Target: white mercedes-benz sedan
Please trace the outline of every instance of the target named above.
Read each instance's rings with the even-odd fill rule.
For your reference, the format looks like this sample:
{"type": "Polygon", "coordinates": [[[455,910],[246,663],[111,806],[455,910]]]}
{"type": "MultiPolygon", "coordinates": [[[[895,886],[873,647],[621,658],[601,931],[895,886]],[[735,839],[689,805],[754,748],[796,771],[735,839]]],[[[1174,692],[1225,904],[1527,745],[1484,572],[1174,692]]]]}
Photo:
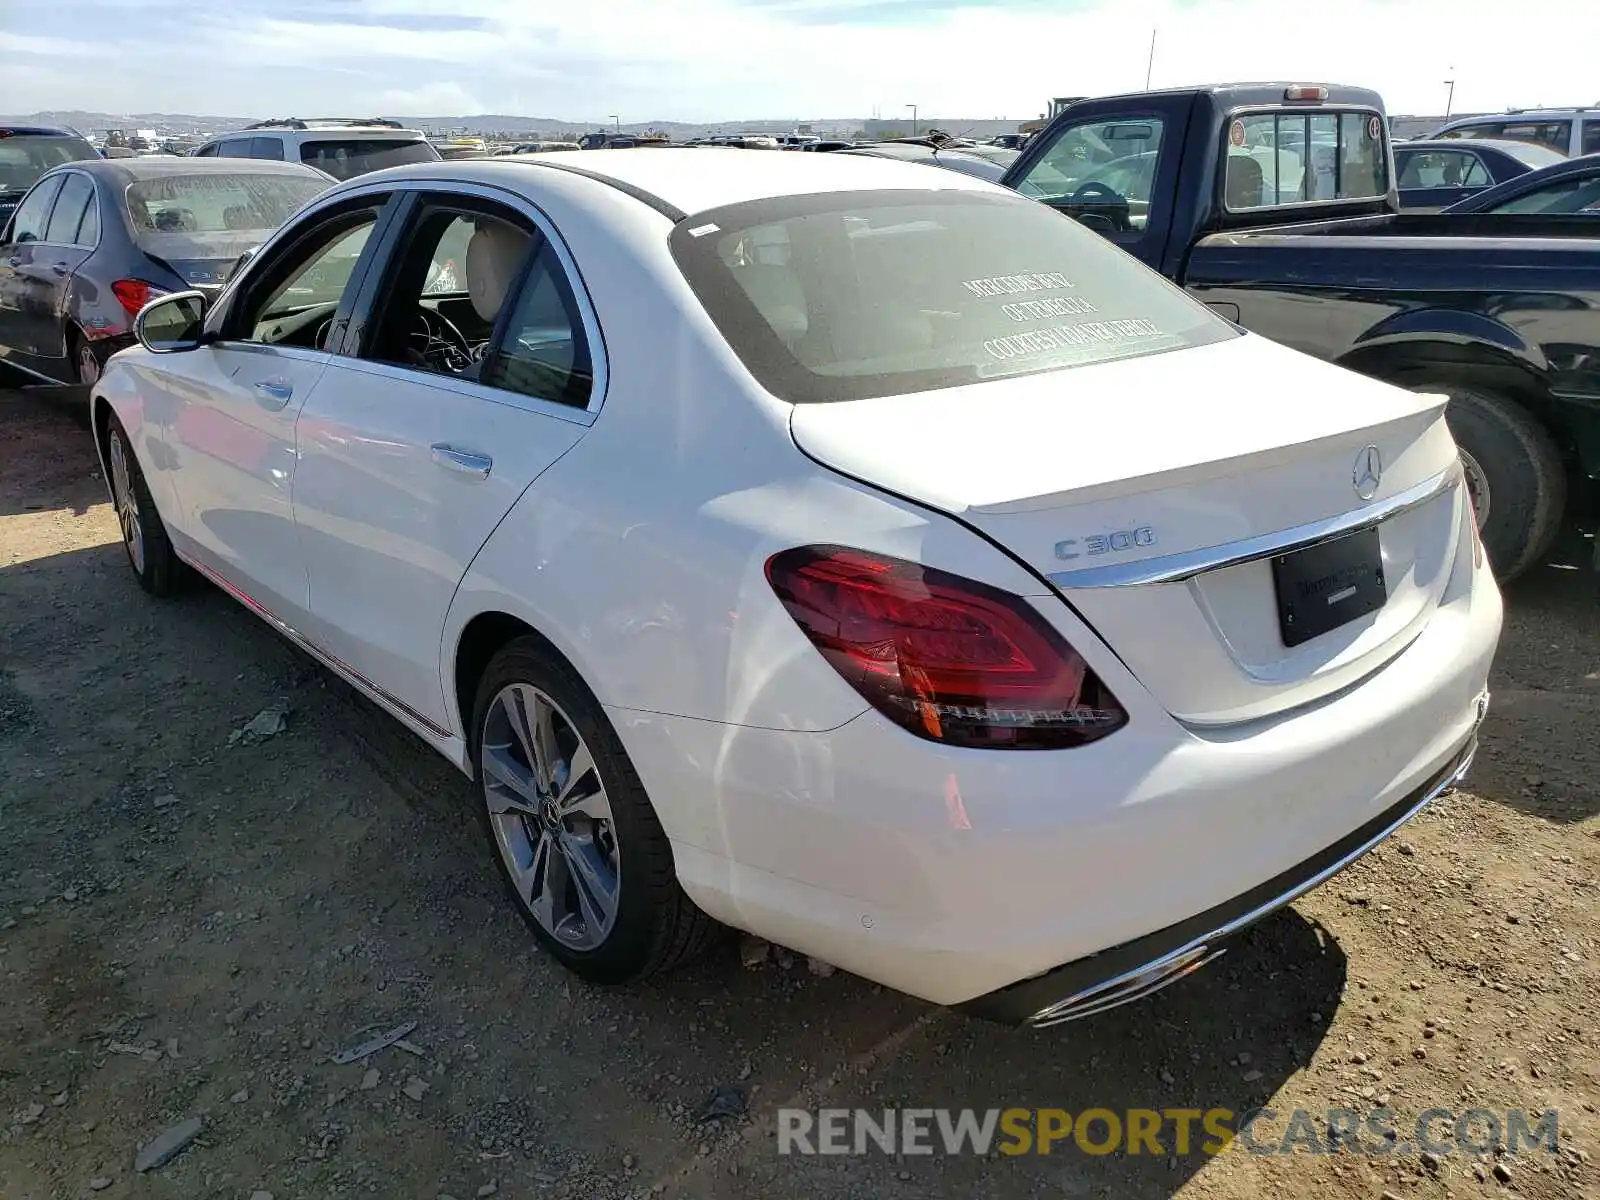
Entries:
{"type": "Polygon", "coordinates": [[[141,346],[115,357],[93,394],[93,423],[132,568],[145,590],[164,596],[191,570],[214,582],[370,697],[470,775],[494,859],[539,943],[589,980],[627,982],[682,961],[731,925],[942,1005],[1039,1026],[1149,994],[1221,953],[1225,936],[1298,896],[1368,850],[1463,774],[1472,755],[1501,618],[1439,398],[1410,394],[1247,335],[1070,219],[982,180],[864,156],[725,154],[669,149],[422,164],[362,176],[322,194],[269,240],[216,298],[175,293],[142,310],[141,346]]]}

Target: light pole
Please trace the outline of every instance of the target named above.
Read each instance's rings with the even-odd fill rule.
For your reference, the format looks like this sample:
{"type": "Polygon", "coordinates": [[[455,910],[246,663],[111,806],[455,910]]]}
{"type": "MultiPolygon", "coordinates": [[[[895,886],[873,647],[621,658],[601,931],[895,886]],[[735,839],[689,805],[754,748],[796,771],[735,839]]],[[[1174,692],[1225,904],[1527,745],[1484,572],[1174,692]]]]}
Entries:
{"type": "Polygon", "coordinates": [[[620,117],[616,114],[608,114],[614,123],[614,129],[616,133],[620,134],[620,117]]]}
{"type": "Polygon", "coordinates": [[[1449,89],[1447,95],[1447,103],[1445,115],[1445,119],[1449,120],[1453,107],[1453,95],[1455,84],[1454,78],[1443,81],[1449,89]]]}
{"type": "Polygon", "coordinates": [[[918,118],[918,105],[913,103],[905,105],[911,110],[913,127],[912,132],[913,137],[917,136],[918,118]]]}

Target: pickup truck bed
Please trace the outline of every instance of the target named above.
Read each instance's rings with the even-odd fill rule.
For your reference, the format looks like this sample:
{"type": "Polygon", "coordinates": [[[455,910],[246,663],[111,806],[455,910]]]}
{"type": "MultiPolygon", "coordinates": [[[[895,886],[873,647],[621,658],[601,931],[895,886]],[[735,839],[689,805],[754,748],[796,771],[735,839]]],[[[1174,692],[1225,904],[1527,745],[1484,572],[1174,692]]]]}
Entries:
{"type": "MultiPolygon", "coordinates": [[[[1406,387],[1448,394],[1451,428],[1461,448],[1484,542],[1502,580],[1538,562],[1556,535],[1571,491],[1593,492],[1600,475],[1600,217],[1509,214],[1401,214],[1390,171],[1384,195],[1261,204],[1253,187],[1246,203],[1227,191],[1235,158],[1250,156],[1272,176],[1300,176],[1273,163],[1300,163],[1305,141],[1262,147],[1246,143],[1241,131],[1270,128],[1274,113],[1299,130],[1346,129],[1338,115],[1351,116],[1357,130],[1386,128],[1378,96],[1358,89],[1241,85],[1110,97],[1070,106],[1033,140],[1003,181],[1097,229],[1243,327],[1326,360],[1406,387]],[[1141,138],[1099,165],[1083,162],[1081,146],[1116,145],[1131,134],[1141,138]],[[1321,90],[1318,101],[1287,101],[1287,94],[1321,90]]],[[[1312,147],[1344,153],[1342,140],[1312,147]]]]}

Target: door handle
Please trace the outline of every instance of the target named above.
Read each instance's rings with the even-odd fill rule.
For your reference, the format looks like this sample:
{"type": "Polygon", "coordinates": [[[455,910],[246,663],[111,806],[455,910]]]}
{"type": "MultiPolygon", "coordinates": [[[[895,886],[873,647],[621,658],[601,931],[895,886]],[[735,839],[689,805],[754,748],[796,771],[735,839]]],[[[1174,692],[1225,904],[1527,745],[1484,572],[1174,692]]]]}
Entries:
{"type": "Polygon", "coordinates": [[[21,256],[12,256],[7,259],[7,264],[14,268],[22,266],[22,260],[21,256]]]}
{"type": "Polygon", "coordinates": [[[291,385],[280,380],[265,380],[253,384],[257,402],[264,407],[275,410],[284,408],[292,397],[293,389],[291,385]]]}
{"type": "Polygon", "coordinates": [[[432,445],[430,449],[432,461],[445,468],[473,476],[479,479],[488,479],[492,469],[492,459],[488,456],[460,450],[443,443],[432,445]]]}
{"type": "Polygon", "coordinates": [[[59,277],[65,277],[69,272],[68,266],[64,263],[56,263],[51,266],[51,271],[59,277]]]}

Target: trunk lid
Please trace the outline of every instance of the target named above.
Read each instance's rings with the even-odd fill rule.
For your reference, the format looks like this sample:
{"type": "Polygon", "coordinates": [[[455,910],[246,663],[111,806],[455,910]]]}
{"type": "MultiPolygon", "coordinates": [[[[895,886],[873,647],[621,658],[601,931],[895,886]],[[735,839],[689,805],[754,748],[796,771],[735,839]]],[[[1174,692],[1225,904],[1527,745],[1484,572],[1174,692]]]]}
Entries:
{"type": "MultiPolygon", "coordinates": [[[[1418,395],[1336,368],[1252,336],[1192,349],[901,397],[795,406],[790,427],[800,449],[826,466],[958,517],[994,539],[1054,584],[1168,712],[1193,724],[1233,724],[1308,703],[1374,671],[1414,640],[1440,602],[1454,567],[1466,500],[1440,397],[1418,395]],[[1378,520],[1372,564],[1381,546],[1381,578],[1368,611],[1302,641],[1281,615],[1273,557],[1333,530],[1378,520]]],[[[1321,623],[1351,590],[1338,572],[1303,557],[1283,568],[1285,595],[1298,588],[1297,611],[1321,623]]]]}

